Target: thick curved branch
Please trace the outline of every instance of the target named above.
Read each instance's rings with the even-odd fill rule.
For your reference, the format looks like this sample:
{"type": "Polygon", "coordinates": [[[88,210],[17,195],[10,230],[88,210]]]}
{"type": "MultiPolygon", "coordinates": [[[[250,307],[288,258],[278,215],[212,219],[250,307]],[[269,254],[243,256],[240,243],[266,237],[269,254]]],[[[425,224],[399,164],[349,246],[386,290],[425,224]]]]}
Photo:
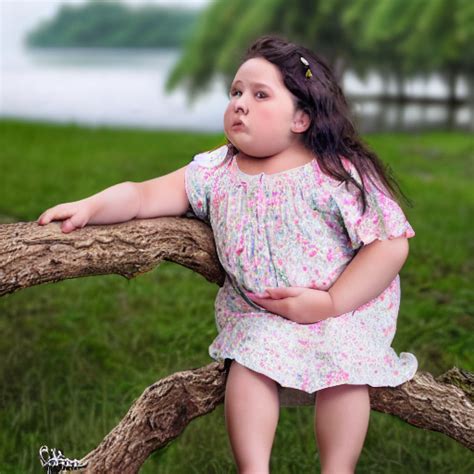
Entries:
{"type": "MultiPolygon", "coordinates": [[[[214,362],[202,368],[175,373],[157,382],[145,390],[116,428],[111,431],[97,448],[81,460],[88,462],[86,473],[117,473],[130,474],[137,473],[143,463],[152,452],[163,447],[182,433],[192,419],[210,412],[219,404],[223,402],[225,389],[225,372],[222,364],[214,362]]],[[[396,416],[419,428],[440,432],[454,439],[471,450],[474,450],[474,412],[472,400],[459,388],[454,385],[465,386],[469,378],[472,390],[472,375],[454,368],[436,379],[429,373],[419,371],[412,380],[397,387],[370,387],[371,408],[375,410],[396,416]]],[[[303,404],[314,404],[314,396],[308,395],[303,404]]],[[[280,390],[280,403],[286,405],[281,395],[284,391],[280,390]]]]}
{"type": "MultiPolygon", "coordinates": [[[[166,217],[157,219],[135,220],[120,224],[89,226],[64,235],[57,222],[42,227],[34,223],[0,224],[0,296],[31,286],[71,278],[114,273],[130,278],[152,269],[164,260],[172,261],[196,271],[212,282],[222,285],[225,275],[217,256],[211,229],[199,220],[175,217],[166,217]]],[[[222,364],[214,362],[205,367],[173,374],[147,388],[140,398],[133,404],[125,418],[106,437],[98,447],[84,458],[88,463],[87,473],[136,473],[149,455],[178,436],[193,418],[209,413],[224,399],[225,373],[222,364]]],[[[370,387],[371,409],[394,415],[417,427],[442,432],[470,449],[474,449],[474,414],[473,405],[474,377],[472,373],[454,368],[436,379],[430,373],[418,372],[412,380],[397,387],[370,387]]],[[[281,406],[314,405],[315,395],[288,388],[279,388],[281,406]]]]}
{"type": "Polygon", "coordinates": [[[84,472],[92,474],[118,473],[127,474],[137,473],[142,465],[152,452],[163,447],[182,433],[191,420],[199,416],[209,413],[224,400],[225,382],[224,365],[214,362],[204,367],[175,373],[159,381],[147,388],[133,404],[124,418],[104,439],[98,447],[80,461],[88,463],[84,472]]]}
{"type": "Polygon", "coordinates": [[[211,228],[198,219],[171,217],[135,220],[113,225],[90,225],[67,234],[61,232],[59,223],[54,222],[40,227],[36,222],[7,224],[0,225],[0,295],[14,292],[20,289],[40,284],[93,275],[116,274],[121,275],[129,279],[153,269],[164,260],[172,261],[198,272],[211,282],[223,285],[225,275],[217,256],[211,228]]]}

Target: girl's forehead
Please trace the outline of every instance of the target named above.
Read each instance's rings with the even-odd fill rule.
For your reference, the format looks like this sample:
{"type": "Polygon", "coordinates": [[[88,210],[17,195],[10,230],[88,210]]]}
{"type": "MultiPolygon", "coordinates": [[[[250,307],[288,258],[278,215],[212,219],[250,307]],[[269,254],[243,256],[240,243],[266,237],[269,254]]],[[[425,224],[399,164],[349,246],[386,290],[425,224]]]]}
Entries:
{"type": "Polygon", "coordinates": [[[281,74],[277,66],[263,58],[257,57],[259,58],[252,58],[244,62],[237,71],[234,78],[234,83],[238,81],[247,82],[257,82],[262,84],[266,84],[271,87],[280,88],[284,86],[281,74]]]}

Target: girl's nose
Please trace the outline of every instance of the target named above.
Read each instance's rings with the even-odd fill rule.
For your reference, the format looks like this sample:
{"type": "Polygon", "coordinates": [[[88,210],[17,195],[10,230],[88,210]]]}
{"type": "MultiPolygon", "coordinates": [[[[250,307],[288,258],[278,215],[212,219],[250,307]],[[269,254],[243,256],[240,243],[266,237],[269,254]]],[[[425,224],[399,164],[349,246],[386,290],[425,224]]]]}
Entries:
{"type": "Polygon", "coordinates": [[[247,113],[247,106],[245,103],[245,99],[244,101],[243,96],[237,97],[234,103],[234,111],[237,112],[240,110],[244,113],[247,113]]]}

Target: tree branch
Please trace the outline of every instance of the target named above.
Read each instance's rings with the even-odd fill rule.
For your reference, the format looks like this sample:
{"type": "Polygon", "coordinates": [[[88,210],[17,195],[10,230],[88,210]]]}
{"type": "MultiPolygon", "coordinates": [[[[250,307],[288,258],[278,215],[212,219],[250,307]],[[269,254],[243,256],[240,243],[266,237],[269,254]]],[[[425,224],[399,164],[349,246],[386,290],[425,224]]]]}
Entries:
{"type": "MultiPolygon", "coordinates": [[[[208,281],[222,285],[226,277],[217,257],[211,228],[199,220],[177,217],[165,217],[155,219],[137,220],[111,225],[91,225],[64,235],[57,222],[40,227],[36,222],[5,224],[0,225],[0,296],[31,286],[85,276],[109,274],[119,274],[129,279],[153,269],[164,260],[175,262],[202,274],[208,281]]],[[[173,374],[148,387],[117,426],[104,439],[97,448],[82,459],[88,462],[86,473],[136,473],[149,455],[180,435],[192,419],[210,412],[224,400],[226,373],[222,363],[213,362],[205,367],[173,374]]],[[[443,433],[474,451],[474,412],[473,408],[474,374],[454,368],[436,379],[428,372],[418,372],[413,379],[397,387],[369,387],[372,409],[399,417],[414,426],[443,433]]],[[[279,386],[280,406],[314,405],[316,395],[289,388],[279,386]]]]}
{"type": "Polygon", "coordinates": [[[0,296],[31,286],[73,278],[96,275],[113,274],[121,275],[129,279],[153,269],[164,260],[172,261],[198,272],[209,281],[223,286],[225,275],[217,257],[212,232],[209,226],[197,219],[162,217],[164,218],[135,220],[113,225],[91,225],[66,234],[60,230],[60,224],[56,222],[41,227],[35,222],[7,224],[0,225],[0,296]]]}
{"type": "MultiPolygon", "coordinates": [[[[176,373],[160,380],[146,389],[117,426],[104,439],[96,449],[83,458],[80,462],[89,462],[85,473],[114,473],[133,474],[138,472],[142,464],[154,451],[163,447],[182,433],[191,420],[210,412],[224,400],[226,374],[222,363],[214,362],[204,367],[176,373]]],[[[418,372],[413,379],[397,387],[369,387],[371,409],[396,416],[412,425],[423,429],[440,432],[454,439],[467,448],[474,450],[474,418],[473,401],[456,385],[465,386],[468,381],[472,391],[473,374],[454,368],[435,379],[430,373],[418,372]]],[[[293,406],[295,401],[286,390],[280,387],[280,402],[282,406],[293,406]]],[[[299,399],[300,404],[314,404],[314,395],[308,395],[299,399]]]]}

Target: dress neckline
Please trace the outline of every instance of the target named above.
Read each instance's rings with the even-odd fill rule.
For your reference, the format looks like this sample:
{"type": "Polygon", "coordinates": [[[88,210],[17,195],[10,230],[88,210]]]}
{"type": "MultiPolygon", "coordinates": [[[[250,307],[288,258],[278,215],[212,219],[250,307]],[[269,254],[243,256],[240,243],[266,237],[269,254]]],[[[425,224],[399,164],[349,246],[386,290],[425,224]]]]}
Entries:
{"type": "Polygon", "coordinates": [[[249,174],[242,171],[238,165],[236,157],[238,153],[232,154],[232,163],[238,175],[242,177],[250,180],[259,178],[263,177],[267,178],[271,178],[281,176],[298,172],[307,168],[311,168],[316,160],[315,158],[308,162],[302,165],[278,172],[274,173],[268,173],[262,172],[255,174],[249,174]]]}

